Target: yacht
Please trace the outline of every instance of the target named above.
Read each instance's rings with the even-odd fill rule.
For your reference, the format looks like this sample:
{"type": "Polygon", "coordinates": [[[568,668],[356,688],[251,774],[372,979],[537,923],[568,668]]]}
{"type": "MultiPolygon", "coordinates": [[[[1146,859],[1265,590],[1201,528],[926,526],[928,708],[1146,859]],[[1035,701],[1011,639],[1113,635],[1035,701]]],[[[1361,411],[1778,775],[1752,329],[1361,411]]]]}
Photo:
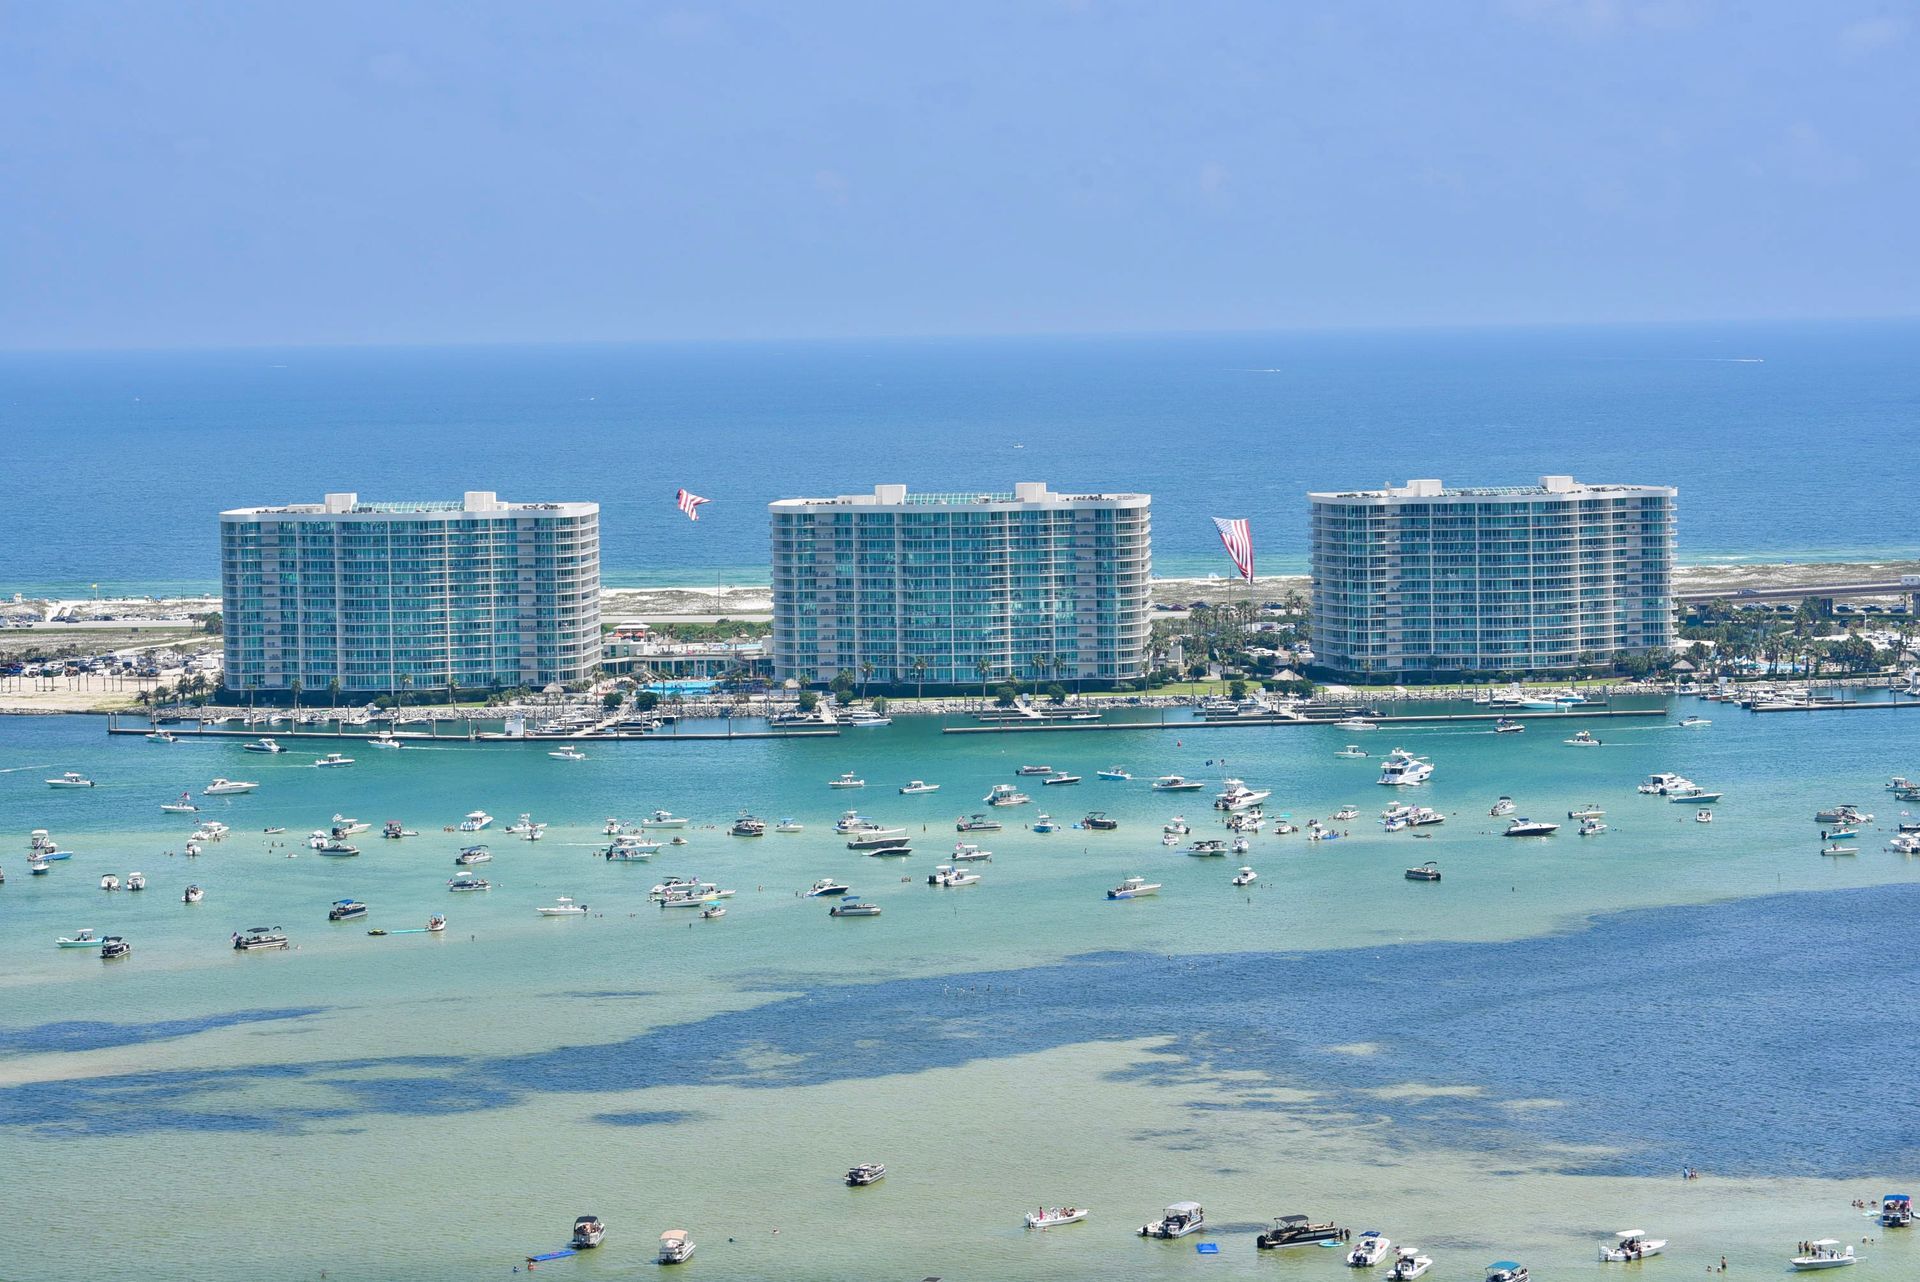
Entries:
{"type": "Polygon", "coordinates": [[[1562,742],[1566,745],[1582,747],[1593,746],[1603,746],[1602,741],[1596,738],[1588,730],[1582,730],[1562,742]]]}
{"type": "Polygon", "coordinates": [[[248,781],[234,781],[218,776],[203,791],[203,796],[228,795],[249,793],[258,788],[259,783],[248,781]]]}
{"type": "Polygon", "coordinates": [[[120,887],[118,876],[111,874],[104,874],[100,880],[100,888],[105,891],[117,891],[120,887]]]}
{"type": "Polygon", "coordinates": [[[1099,781],[1131,781],[1132,777],[1130,772],[1118,766],[1098,771],[1096,776],[1099,781]]]}
{"type": "Polygon", "coordinates": [[[1244,887],[1252,884],[1259,876],[1251,866],[1241,866],[1231,880],[1231,884],[1237,887],[1244,887]]]}
{"type": "Polygon", "coordinates": [[[686,818],[673,815],[670,811],[663,809],[656,809],[639,825],[644,828],[675,829],[685,828],[690,821],[686,818]]]}
{"type": "Polygon", "coordinates": [[[130,944],[120,936],[112,935],[104,938],[101,942],[99,954],[103,960],[111,960],[123,958],[129,956],[132,950],[130,944]]]}
{"type": "Polygon", "coordinates": [[[1659,1255],[1667,1244],[1667,1239],[1649,1239],[1644,1230],[1635,1229],[1619,1231],[1615,1235],[1615,1243],[1602,1244],[1598,1251],[1601,1262],[1631,1262],[1659,1255]]]}
{"type": "Polygon", "coordinates": [[[364,902],[349,898],[334,901],[328,912],[328,920],[339,921],[366,917],[369,908],[364,902]]]}
{"type": "Polygon", "coordinates": [[[588,759],[586,754],[569,745],[548,752],[548,756],[553,759],[567,761],[580,761],[588,759]]]}
{"type": "Polygon", "coordinates": [[[170,803],[163,803],[159,808],[164,813],[197,813],[199,808],[192,802],[190,793],[183,792],[178,801],[170,803]]]}
{"type": "Polygon", "coordinates": [[[617,838],[601,851],[606,861],[638,861],[650,858],[662,848],[662,843],[653,840],[631,837],[617,838]]]}
{"type": "Polygon", "coordinates": [[[483,810],[475,810],[467,814],[456,827],[462,832],[477,832],[483,830],[494,822],[493,817],[483,810]]]}
{"type": "Polygon", "coordinates": [[[759,837],[764,835],[767,829],[765,822],[749,814],[742,813],[729,828],[730,835],[741,837],[759,837]]]}
{"type": "Polygon", "coordinates": [[[1223,791],[1216,795],[1214,808],[1223,812],[1236,813],[1258,805],[1272,795],[1270,790],[1249,788],[1241,779],[1229,778],[1223,782],[1223,791]]]}
{"type": "Polygon", "coordinates": [[[1418,866],[1409,868],[1405,872],[1405,878],[1409,880],[1434,882],[1441,881],[1441,872],[1436,862],[1430,860],[1418,866]]]}
{"type": "Polygon", "coordinates": [[[1179,775],[1167,775],[1155,779],[1150,786],[1155,791],[1173,792],[1186,791],[1200,791],[1205,785],[1200,781],[1187,779],[1179,775]]]}
{"type": "Polygon", "coordinates": [[[470,874],[460,874],[448,880],[447,887],[450,891],[463,892],[476,892],[489,891],[491,887],[490,883],[484,879],[470,874]]]}
{"type": "Polygon", "coordinates": [[[247,751],[268,754],[277,754],[286,750],[274,739],[267,736],[244,744],[243,749],[247,751]]]}
{"type": "Polygon", "coordinates": [[[201,902],[205,896],[202,888],[196,884],[189,884],[183,892],[183,902],[190,904],[201,902]]]}
{"type": "Polygon", "coordinates": [[[584,904],[576,904],[569,896],[558,896],[554,905],[538,906],[535,911],[541,915],[551,917],[588,915],[589,907],[584,904]]]}
{"type": "Polygon", "coordinates": [[[1004,784],[996,784],[991,787],[989,794],[983,799],[986,804],[996,807],[1008,807],[1031,803],[1031,798],[1010,785],[1004,784]]]}
{"type": "Polygon", "coordinates": [[[850,892],[850,887],[829,878],[824,878],[816,881],[809,890],[805,892],[805,897],[829,897],[842,896],[850,892]]]}
{"type": "Polygon", "coordinates": [[[773,831],[777,833],[788,834],[794,834],[804,831],[804,825],[796,819],[791,817],[786,817],[778,821],[774,826],[773,831]]]}
{"type": "Polygon", "coordinates": [[[980,847],[975,843],[957,842],[949,858],[955,862],[977,862],[992,861],[993,853],[980,847]]]}
{"type": "Polygon", "coordinates": [[[1680,728],[1702,728],[1711,726],[1712,720],[1693,715],[1689,715],[1681,720],[1678,724],[1680,728]]]}
{"type": "Polygon", "coordinates": [[[846,772],[837,778],[829,781],[827,787],[835,789],[845,789],[864,788],[865,784],[864,779],[858,777],[852,772],[846,772]]]}
{"type": "Polygon", "coordinates": [[[1062,1207],[1050,1208],[1042,1207],[1034,1212],[1027,1213],[1024,1218],[1025,1227],[1029,1229],[1043,1229],[1081,1222],[1087,1218],[1089,1212],[1086,1208],[1072,1207],[1062,1207]]]}
{"type": "Polygon", "coordinates": [[[345,756],[338,752],[330,752],[319,758],[313,763],[316,768],[343,767],[355,764],[354,759],[345,756]]]}
{"type": "Polygon", "coordinates": [[[1048,776],[1042,779],[1042,784],[1046,786],[1070,785],[1081,783],[1083,777],[1065,772],[1059,772],[1048,776]]]}
{"type": "Polygon", "coordinates": [[[80,773],[68,770],[58,777],[45,780],[46,785],[55,788],[90,788],[95,786],[93,781],[80,773]]]}
{"type": "Polygon", "coordinates": [[[1666,795],[1675,790],[1682,788],[1691,788],[1697,786],[1683,776],[1673,773],[1657,772],[1648,776],[1636,789],[1643,795],[1666,795]]]}
{"type": "Polygon", "coordinates": [[[147,883],[143,873],[137,871],[129,874],[126,880],[126,888],[130,891],[141,891],[145,889],[147,883]]]}
{"type": "Polygon", "coordinates": [[[1205,1226],[1204,1210],[1199,1203],[1187,1201],[1171,1204],[1165,1208],[1162,1218],[1142,1226],[1138,1231],[1139,1236],[1163,1239],[1177,1239],[1202,1230],[1205,1226]]]}
{"type": "Polygon", "coordinates": [[[1589,817],[1581,820],[1578,830],[1578,835],[1583,837],[1602,834],[1608,830],[1608,825],[1601,819],[1594,817],[1589,817]]]}
{"type": "Polygon", "coordinates": [[[849,1169],[845,1176],[845,1183],[850,1186],[864,1186],[872,1184],[885,1177],[886,1167],[881,1163],[861,1163],[849,1169]]]}
{"type": "Polygon", "coordinates": [[[1349,759],[1367,759],[1370,754],[1353,744],[1349,744],[1335,753],[1336,758],[1349,759]]]}
{"type": "Polygon", "coordinates": [[[888,714],[866,709],[856,709],[848,714],[841,723],[850,728],[876,728],[892,725],[892,719],[888,714]]]}
{"type": "Polygon", "coordinates": [[[1512,1261],[1499,1261],[1487,1267],[1485,1282],[1530,1282],[1530,1273],[1524,1266],[1512,1261]]]}
{"type": "Polygon", "coordinates": [[[1017,776],[1034,776],[1043,777],[1057,773],[1051,765],[1026,764],[1017,768],[1015,772],[1017,776]]]}
{"type": "Polygon", "coordinates": [[[1000,821],[986,814],[975,814],[956,821],[956,832],[995,832],[1002,831],[1004,826],[1000,821]]]}
{"type": "Polygon", "coordinates": [[[1500,717],[1495,720],[1492,729],[1495,734],[1523,733],[1526,728],[1522,722],[1506,717],[1500,717]]]}
{"type": "Polygon", "coordinates": [[[1506,837],[1523,837],[1548,836],[1558,831],[1560,824],[1519,817],[1511,820],[1502,835],[1506,837]]]}
{"type": "Polygon", "coordinates": [[[1385,1258],[1391,1247],[1391,1241],[1377,1230],[1366,1230],[1358,1236],[1346,1258],[1346,1263],[1351,1267],[1373,1267],[1385,1258]]]}
{"type": "Polygon", "coordinates": [[[1504,817],[1515,813],[1517,806],[1510,796],[1501,795],[1488,813],[1493,817],[1504,817]]]}
{"type": "Polygon", "coordinates": [[[1431,1268],[1433,1262],[1431,1258],[1420,1253],[1418,1248],[1410,1246],[1403,1246],[1398,1249],[1394,1264],[1386,1275],[1390,1282],[1409,1282],[1422,1276],[1431,1268]]]}
{"type": "Polygon", "coordinates": [[[670,1265],[684,1263],[693,1257],[696,1247],[686,1230],[672,1229],[661,1234],[657,1258],[660,1265],[670,1265]]]}
{"type": "Polygon", "coordinates": [[[57,947],[62,949],[97,948],[102,941],[93,928],[80,928],[71,936],[59,937],[56,941],[57,947]]]}
{"type": "Polygon", "coordinates": [[[1808,1253],[1793,1257],[1790,1261],[1792,1268],[1797,1271],[1807,1271],[1850,1266],[1858,1262],[1852,1246],[1830,1238],[1810,1242],[1808,1253]]]}
{"type": "Polygon", "coordinates": [[[1110,900],[1123,900],[1156,895],[1161,888],[1160,884],[1147,882],[1143,877],[1133,876],[1127,878],[1118,886],[1106,892],[1106,898],[1110,900]]]}
{"type": "Polygon", "coordinates": [[[864,917],[880,915],[882,910],[878,905],[845,897],[830,910],[830,917],[864,917]]]}
{"type": "Polygon", "coordinates": [[[463,849],[454,859],[455,864],[461,866],[474,866],[492,861],[493,857],[488,847],[483,844],[477,844],[463,849]]]}
{"type": "Polygon", "coordinates": [[[1583,820],[1604,818],[1605,810],[1596,805],[1590,803],[1584,807],[1568,810],[1567,815],[1568,819],[1583,820]]]}
{"type": "Polygon", "coordinates": [[[1271,1228],[1259,1235],[1256,1244],[1258,1249],[1267,1250],[1338,1243],[1349,1239],[1350,1232],[1332,1223],[1313,1223],[1305,1215],[1290,1215],[1275,1218],[1271,1228]]]}
{"type": "Polygon", "coordinates": [[[232,947],[239,951],[272,950],[286,950],[289,946],[289,938],[280,926],[266,927],[253,927],[232,936],[232,947]]]}
{"type": "Polygon", "coordinates": [[[915,779],[897,789],[901,795],[918,795],[936,792],[940,789],[940,784],[934,784],[915,779]]]}
{"type": "Polygon", "coordinates": [[[599,1246],[604,1238],[606,1227],[599,1217],[592,1215],[582,1215],[574,1222],[571,1239],[571,1245],[575,1250],[590,1249],[599,1246]]]}
{"type": "Polygon", "coordinates": [[[1410,786],[1424,783],[1431,777],[1434,767],[1427,759],[1415,756],[1396,746],[1383,763],[1383,769],[1377,783],[1388,786],[1410,786]]]}

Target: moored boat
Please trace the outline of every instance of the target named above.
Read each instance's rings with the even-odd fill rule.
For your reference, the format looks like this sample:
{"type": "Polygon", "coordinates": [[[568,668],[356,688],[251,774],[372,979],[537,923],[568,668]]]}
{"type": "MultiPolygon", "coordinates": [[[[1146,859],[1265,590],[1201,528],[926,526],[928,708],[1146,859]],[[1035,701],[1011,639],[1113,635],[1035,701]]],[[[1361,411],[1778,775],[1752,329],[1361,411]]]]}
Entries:
{"type": "Polygon", "coordinates": [[[671,1265],[683,1263],[692,1258],[696,1247],[687,1231],[679,1229],[672,1229],[662,1233],[659,1243],[657,1259],[661,1265],[671,1265]]]}
{"type": "Polygon", "coordinates": [[[1205,1211],[1199,1203],[1190,1201],[1172,1203],[1166,1207],[1161,1218],[1144,1225],[1137,1231],[1139,1236],[1168,1240],[1180,1238],[1203,1230],[1205,1226],[1205,1211]]]}
{"type": "Polygon", "coordinates": [[[1141,876],[1132,876],[1127,878],[1118,886],[1107,891],[1106,898],[1110,900],[1125,900],[1156,895],[1162,887],[1159,883],[1151,883],[1141,876]]]}
{"type": "Polygon", "coordinates": [[[1797,1271],[1812,1271],[1851,1266],[1859,1261],[1851,1244],[1844,1244],[1835,1239],[1827,1238],[1803,1244],[1804,1250],[1790,1259],[1791,1267],[1797,1271]]]}
{"type": "Polygon", "coordinates": [[[1085,1220],[1089,1213],[1088,1208],[1074,1207],[1042,1207],[1033,1212],[1027,1213],[1024,1218],[1025,1227],[1029,1229],[1043,1229],[1081,1222],[1085,1220]]]}
{"type": "Polygon", "coordinates": [[[1256,1242],[1258,1249],[1269,1250],[1344,1242],[1351,1237],[1350,1231],[1331,1223],[1314,1223],[1305,1215],[1288,1215],[1275,1218],[1271,1228],[1259,1235],[1256,1242]]]}
{"type": "Polygon", "coordinates": [[[231,935],[232,948],[239,951],[282,950],[289,948],[289,938],[279,926],[266,927],[257,926],[231,935]]]}
{"type": "Polygon", "coordinates": [[[844,1178],[847,1185],[856,1187],[870,1185],[885,1177],[887,1169],[883,1163],[870,1162],[858,1164],[849,1169],[844,1178]]]}
{"type": "Polygon", "coordinates": [[[1634,1229],[1615,1232],[1615,1242],[1601,1245],[1598,1256],[1602,1262],[1630,1262],[1659,1255],[1667,1244],[1667,1239],[1649,1239],[1644,1230],[1634,1229]]]}
{"type": "Polygon", "coordinates": [[[570,1244],[577,1250],[595,1248],[601,1244],[606,1231],[606,1225],[596,1215],[582,1215],[575,1220],[570,1244]]]}

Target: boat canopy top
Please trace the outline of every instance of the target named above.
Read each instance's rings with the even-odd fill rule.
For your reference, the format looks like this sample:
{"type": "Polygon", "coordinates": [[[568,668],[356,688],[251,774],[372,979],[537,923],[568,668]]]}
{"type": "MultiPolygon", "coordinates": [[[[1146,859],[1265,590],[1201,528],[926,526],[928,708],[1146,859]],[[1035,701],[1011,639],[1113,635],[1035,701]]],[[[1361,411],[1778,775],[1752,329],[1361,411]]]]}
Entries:
{"type": "Polygon", "coordinates": [[[675,1229],[666,1231],[661,1234],[662,1241],[683,1241],[688,1237],[688,1233],[684,1230],[675,1229]]]}
{"type": "Polygon", "coordinates": [[[1304,1225],[1310,1222],[1308,1217],[1303,1215],[1289,1215],[1276,1218],[1275,1223],[1279,1225],[1304,1225]]]}
{"type": "Polygon", "coordinates": [[[1815,1240],[1810,1245],[1817,1248],[1822,1247],[1834,1247],[1842,1245],[1838,1240],[1829,1238],[1815,1240]]]}
{"type": "Polygon", "coordinates": [[[1911,1202],[1910,1195],[1902,1193],[1892,1193],[1883,1195],[1882,1202],[1911,1202]]]}
{"type": "Polygon", "coordinates": [[[1516,1270],[1520,1267],[1517,1262],[1511,1261],[1498,1261],[1489,1266],[1489,1270],[1501,1270],[1512,1271],[1516,1270]]]}
{"type": "Polygon", "coordinates": [[[1199,1203],[1190,1201],[1183,1201],[1166,1206],[1166,1212],[1169,1216],[1176,1215],[1189,1215],[1201,1211],[1202,1207],[1199,1203]]]}
{"type": "Polygon", "coordinates": [[[599,1222],[599,1217],[596,1215],[589,1214],[580,1216],[576,1220],[576,1226],[586,1224],[599,1222]]]}
{"type": "Polygon", "coordinates": [[[1615,1236],[1624,1239],[1628,1239],[1642,1237],[1646,1235],[1644,1230],[1638,1229],[1630,1229],[1626,1230],[1618,1231],[1615,1236]]]}
{"type": "Polygon", "coordinates": [[[1363,1231],[1359,1236],[1363,1238],[1378,1237],[1381,1235],[1379,1230],[1368,1229],[1363,1231]]]}

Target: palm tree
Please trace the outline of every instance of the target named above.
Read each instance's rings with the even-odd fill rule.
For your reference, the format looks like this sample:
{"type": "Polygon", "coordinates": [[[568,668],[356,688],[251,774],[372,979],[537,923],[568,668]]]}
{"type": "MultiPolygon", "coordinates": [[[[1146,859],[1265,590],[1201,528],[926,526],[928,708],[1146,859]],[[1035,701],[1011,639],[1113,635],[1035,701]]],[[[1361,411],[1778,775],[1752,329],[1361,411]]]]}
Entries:
{"type": "Polygon", "coordinates": [[[294,676],[288,683],[290,702],[293,708],[298,709],[300,701],[300,697],[304,687],[300,677],[294,676]]]}
{"type": "Polygon", "coordinates": [[[987,687],[993,668],[992,662],[984,657],[976,661],[974,666],[982,682],[982,707],[987,702],[987,687]]]}
{"type": "Polygon", "coordinates": [[[413,678],[411,674],[402,674],[400,678],[401,693],[399,700],[401,707],[406,705],[406,697],[413,685],[413,678]]]}
{"type": "Polygon", "coordinates": [[[875,664],[870,660],[865,660],[860,663],[861,683],[861,696],[864,701],[867,694],[867,687],[875,672],[875,664]]]}
{"type": "Polygon", "coordinates": [[[909,668],[917,683],[917,698],[924,698],[924,680],[928,665],[923,657],[916,656],[909,664],[909,668]]]}

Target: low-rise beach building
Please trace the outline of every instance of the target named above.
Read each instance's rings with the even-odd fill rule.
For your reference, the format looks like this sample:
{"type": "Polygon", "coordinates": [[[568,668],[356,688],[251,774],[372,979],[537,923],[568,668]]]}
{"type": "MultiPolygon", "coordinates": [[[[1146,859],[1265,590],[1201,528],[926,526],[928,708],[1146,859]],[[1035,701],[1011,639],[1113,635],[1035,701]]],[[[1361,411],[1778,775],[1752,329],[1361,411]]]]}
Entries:
{"type": "Polygon", "coordinates": [[[1011,492],[911,493],[905,485],[882,484],[869,494],[779,500],[770,505],[774,621],[771,648],[776,677],[810,683],[830,682],[843,671],[862,681],[896,686],[955,687],[1009,679],[1105,685],[1143,678],[1149,659],[1150,497],[1144,494],[1057,493],[1038,482],[1018,484],[1011,492]]]}
{"type": "Polygon", "coordinates": [[[1581,483],[1568,476],[1546,476],[1535,486],[1446,488],[1439,480],[1421,479],[1383,490],[1311,493],[1312,641],[1319,672],[1356,678],[1416,676],[1432,673],[1523,673],[1562,670],[1620,653],[1647,653],[1672,646],[1676,489],[1663,486],[1581,483]]]}
{"type": "Polygon", "coordinates": [[[459,501],[367,503],[352,493],[327,494],[321,503],[235,509],[220,514],[225,682],[228,690],[285,692],[297,681],[305,692],[401,693],[407,690],[539,687],[586,678],[601,661],[598,504],[591,503],[512,503],[491,492],[469,492],[459,501]]]}

